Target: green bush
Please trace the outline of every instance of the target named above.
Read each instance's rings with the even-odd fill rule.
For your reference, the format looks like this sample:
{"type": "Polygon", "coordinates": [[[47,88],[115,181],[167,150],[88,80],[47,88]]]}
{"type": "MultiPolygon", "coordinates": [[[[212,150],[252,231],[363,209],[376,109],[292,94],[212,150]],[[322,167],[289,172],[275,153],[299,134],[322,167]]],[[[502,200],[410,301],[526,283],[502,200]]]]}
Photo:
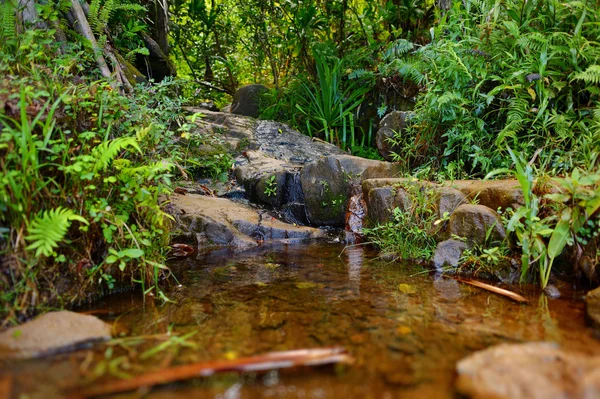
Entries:
{"type": "Polygon", "coordinates": [[[455,1],[452,9],[439,17],[438,23],[432,31],[432,43],[419,47],[405,42],[399,56],[381,66],[383,74],[399,74],[409,81],[423,86],[426,90],[418,97],[410,129],[396,136],[394,143],[404,150],[398,152],[397,159],[409,162],[413,167],[428,164],[443,168],[452,167],[470,175],[483,175],[494,168],[510,166],[510,158],[506,152],[507,145],[530,158],[537,154],[536,162],[545,168],[558,173],[580,167],[588,169],[599,163],[600,136],[598,103],[600,92],[600,42],[600,17],[595,2],[529,1],[468,1],[455,1]]]}

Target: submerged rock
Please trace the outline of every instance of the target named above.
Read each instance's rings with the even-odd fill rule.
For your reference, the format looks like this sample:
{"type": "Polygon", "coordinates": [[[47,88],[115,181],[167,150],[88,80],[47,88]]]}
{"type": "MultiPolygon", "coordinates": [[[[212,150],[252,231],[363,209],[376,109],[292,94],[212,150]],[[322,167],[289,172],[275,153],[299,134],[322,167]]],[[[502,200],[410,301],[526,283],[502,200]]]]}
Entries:
{"type": "Polygon", "coordinates": [[[582,354],[567,352],[550,343],[539,342],[523,344],[504,344],[495,346],[468,356],[457,363],[457,389],[463,395],[473,398],[516,399],[540,399],[557,398],[588,399],[600,397],[600,358],[587,356],[582,354]]]}
{"type": "Polygon", "coordinates": [[[93,316],[80,314],[68,311],[59,311],[47,313],[25,324],[8,329],[0,334],[0,359],[18,359],[33,358],[75,349],[83,345],[95,341],[111,339],[111,326],[97,318],[93,316]]]}
{"type": "Polygon", "coordinates": [[[471,243],[484,244],[486,239],[486,235],[489,230],[489,239],[492,241],[501,241],[506,237],[506,233],[499,215],[494,210],[482,205],[475,205],[465,204],[458,207],[451,215],[446,233],[449,238],[453,235],[465,238],[471,243]]]}
{"type": "Polygon", "coordinates": [[[325,231],[309,227],[296,226],[282,222],[264,211],[223,198],[195,195],[180,195],[174,194],[171,199],[171,203],[181,234],[195,240],[200,250],[222,246],[227,246],[236,249],[245,249],[253,247],[264,241],[285,241],[321,238],[325,236],[325,231]]]}
{"type": "Polygon", "coordinates": [[[454,239],[449,239],[438,243],[432,262],[435,269],[441,271],[447,266],[455,268],[459,265],[459,261],[464,251],[470,247],[466,242],[454,239]]]}
{"type": "Polygon", "coordinates": [[[353,185],[359,185],[364,179],[373,178],[392,177],[400,172],[399,165],[387,162],[372,160],[346,155],[325,157],[306,165],[299,174],[304,194],[308,220],[312,225],[323,226],[343,227],[345,222],[345,214],[353,185]]]}

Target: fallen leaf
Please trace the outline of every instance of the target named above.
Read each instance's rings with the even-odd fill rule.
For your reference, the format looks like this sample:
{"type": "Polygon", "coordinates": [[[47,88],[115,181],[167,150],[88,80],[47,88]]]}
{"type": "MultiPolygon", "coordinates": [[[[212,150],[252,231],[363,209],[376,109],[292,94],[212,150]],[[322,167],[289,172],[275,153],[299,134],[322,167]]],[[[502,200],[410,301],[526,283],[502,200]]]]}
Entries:
{"type": "Polygon", "coordinates": [[[417,291],[415,287],[411,285],[407,284],[400,284],[398,287],[401,292],[408,295],[415,294],[417,291]]]}

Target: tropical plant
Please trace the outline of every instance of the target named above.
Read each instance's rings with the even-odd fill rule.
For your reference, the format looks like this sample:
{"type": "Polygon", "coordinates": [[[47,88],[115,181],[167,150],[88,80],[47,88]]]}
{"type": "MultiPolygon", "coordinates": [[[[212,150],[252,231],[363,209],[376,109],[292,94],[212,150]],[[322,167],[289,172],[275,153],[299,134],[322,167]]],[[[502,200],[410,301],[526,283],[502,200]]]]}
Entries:
{"type": "Polygon", "coordinates": [[[301,84],[301,94],[297,99],[296,107],[305,117],[306,130],[310,136],[317,135],[322,135],[326,141],[337,144],[344,149],[349,145],[353,145],[355,136],[353,111],[361,104],[363,95],[369,90],[368,86],[361,85],[357,80],[344,80],[342,70],[343,60],[335,60],[332,66],[322,55],[315,55],[315,59],[318,79],[316,83],[306,82],[301,84]]]}

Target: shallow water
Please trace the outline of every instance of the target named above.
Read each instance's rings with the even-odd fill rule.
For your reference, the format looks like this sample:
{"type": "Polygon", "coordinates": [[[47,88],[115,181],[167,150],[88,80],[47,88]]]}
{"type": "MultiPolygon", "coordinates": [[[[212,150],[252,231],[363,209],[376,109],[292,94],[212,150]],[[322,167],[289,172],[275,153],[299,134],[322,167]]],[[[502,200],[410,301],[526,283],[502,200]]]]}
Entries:
{"type": "Polygon", "coordinates": [[[113,396],[121,398],[309,398],[451,398],[456,396],[453,387],[455,362],[473,352],[498,343],[546,340],[557,342],[567,349],[600,355],[600,344],[585,325],[583,293],[565,284],[559,286],[563,296],[556,300],[548,299],[532,286],[508,287],[524,295],[531,303],[521,305],[486,291],[425,273],[417,266],[375,260],[376,252],[364,247],[345,248],[332,244],[265,247],[244,253],[216,252],[173,264],[181,284],[168,294],[176,303],[156,305],[149,301],[144,305],[139,294],[132,293],[110,297],[94,306],[105,320],[115,322],[116,329],[129,336],[148,336],[142,345],[114,346],[111,353],[104,352],[105,346],[44,360],[13,363],[10,367],[14,380],[14,398],[26,393],[31,398],[62,397],[65,388],[79,384],[95,372],[104,376],[96,380],[97,384],[110,380],[109,365],[114,358],[131,359],[130,364],[112,361],[113,374],[123,372],[132,374],[169,365],[246,356],[280,350],[344,345],[356,360],[355,365],[242,375],[230,374],[155,388],[144,396],[140,392],[113,396]],[[147,359],[140,359],[140,353],[165,341],[151,337],[169,332],[180,336],[195,332],[182,346],[174,345],[147,359]]]}

